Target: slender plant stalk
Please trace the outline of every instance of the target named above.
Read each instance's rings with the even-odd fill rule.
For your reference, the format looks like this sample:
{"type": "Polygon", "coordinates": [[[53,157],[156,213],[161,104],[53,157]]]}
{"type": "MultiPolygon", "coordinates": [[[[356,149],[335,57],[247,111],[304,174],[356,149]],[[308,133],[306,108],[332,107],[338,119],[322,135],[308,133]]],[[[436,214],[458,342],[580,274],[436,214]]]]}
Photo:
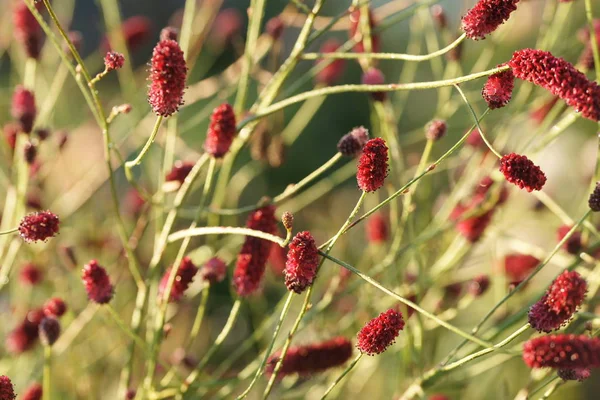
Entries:
{"type": "Polygon", "coordinates": [[[361,351],[353,360],[348,366],[336,379],[329,387],[326,391],[321,398],[322,400],[326,398],[334,389],[341,381],[354,367],[362,357],[364,355],[361,351]]]}
{"type": "Polygon", "coordinates": [[[43,400],[52,400],[51,389],[51,368],[52,350],[52,346],[44,345],[44,354],[43,377],[43,400]]]}

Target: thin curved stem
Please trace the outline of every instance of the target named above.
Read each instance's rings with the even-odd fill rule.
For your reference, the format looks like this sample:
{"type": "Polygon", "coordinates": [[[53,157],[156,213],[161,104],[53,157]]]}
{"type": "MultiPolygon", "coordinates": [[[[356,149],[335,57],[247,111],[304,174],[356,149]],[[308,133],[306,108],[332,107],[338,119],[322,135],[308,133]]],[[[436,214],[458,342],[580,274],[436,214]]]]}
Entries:
{"type": "Polygon", "coordinates": [[[241,227],[198,227],[200,228],[187,229],[175,232],[168,237],[168,242],[171,243],[181,239],[197,236],[212,235],[237,235],[257,237],[257,238],[264,239],[276,243],[282,247],[285,247],[285,240],[277,236],[260,231],[241,227]]]}
{"type": "Polygon", "coordinates": [[[143,158],[153,143],[156,137],[164,116],[158,116],[156,120],[155,124],[150,136],[142,149],[139,153],[134,160],[128,161],[125,164],[125,168],[126,172],[131,169],[131,168],[140,164],[143,158]]]}
{"type": "Polygon", "coordinates": [[[326,391],[321,398],[321,400],[325,399],[341,381],[354,367],[362,357],[365,353],[360,352],[353,360],[348,366],[336,379],[329,387],[326,391]]]}
{"type": "Polygon", "coordinates": [[[51,400],[51,369],[52,347],[45,344],[44,349],[44,353],[43,376],[43,396],[44,400],[51,400]]]}
{"type": "Polygon", "coordinates": [[[0,232],[0,235],[5,235],[17,232],[19,230],[18,226],[17,228],[15,228],[8,230],[0,232]]]}

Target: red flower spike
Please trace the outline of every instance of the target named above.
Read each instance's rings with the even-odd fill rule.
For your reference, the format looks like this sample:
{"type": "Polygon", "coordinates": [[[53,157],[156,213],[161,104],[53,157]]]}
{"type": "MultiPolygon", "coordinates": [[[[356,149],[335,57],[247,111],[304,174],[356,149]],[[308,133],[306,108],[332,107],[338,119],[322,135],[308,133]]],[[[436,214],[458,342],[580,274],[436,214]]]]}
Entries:
{"type": "Polygon", "coordinates": [[[467,14],[462,18],[461,27],[468,37],[475,40],[485,39],[485,36],[493,32],[510,17],[511,12],[516,11],[518,0],[479,0],[475,6],[467,12],[467,14]]]}
{"type": "Polygon", "coordinates": [[[230,104],[224,103],[213,110],[204,146],[205,151],[216,158],[222,158],[228,151],[237,133],[236,128],[236,119],[234,111],[230,104]]]}
{"type": "Polygon", "coordinates": [[[359,159],[357,167],[357,180],[359,188],[366,192],[373,192],[381,188],[388,173],[388,148],[384,140],[380,138],[376,138],[368,141],[363,148],[363,151],[359,159]]]}
{"type": "Polygon", "coordinates": [[[511,98],[514,87],[514,75],[511,69],[491,75],[486,82],[482,90],[482,96],[490,109],[495,109],[503,107],[507,105],[511,98]]]}
{"type": "Polygon", "coordinates": [[[428,123],[425,129],[425,133],[426,139],[433,141],[437,141],[444,137],[447,131],[447,126],[446,121],[442,120],[433,120],[429,123],[428,123]]]}
{"type": "Polygon", "coordinates": [[[369,133],[367,129],[361,126],[355,128],[350,132],[343,136],[339,141],[337,145],[337,150],[345,156],[350,157],[354,157],[361,153],[362,149],[369,139],[369,133]]]}
{"type": "Polygon", "coordinates": [[[171,40],[178,41],[179,31],[177,28],[168,26],[162,29],[159,36],[160,40],[171,40]]]}
{"type": "Polygon", "coordinates": [[[600,338],[591,338],[584,335],[562,334],[544,336],[531,339],[524,343],[523,348],[523,359],[530,368],[580,369],[600,367],[600,338]]]}
{"type": "Polygon", "coordinates": [[[43,309],[44,314],[48,317],[60,317],[64,315],[67,311],[67,307],[64,301],[60,298],[51,298],[44,304],[43,309]]]}
{"type": "Polygon", "coordinates": [[[489,276],[483,274],[476,277],[469,283],[468,290],[471,295],[475,297],[482,296],[488,289],[490,285],[490,281],[489,276]]]}
{"type": "Polygon", "coordinates": [[[3,375],[1,376],[0,377],[0,400],[13,400],[17,397],[14,391],[13,385],[11,381],[7,376],[3,375]]]}
{"type": "Polygon", "coordinates": [[[491,221],[494,213],[494,209],[489,210],[463,219],[462,215],[471,210],[471,207],[467,207],[463,205],[459,204],[454,209],[451,214],[451,220],[457,220],[456,229],[462,236],[470,242],[474,243],[480,240],[491,221]]]}
{"type": "Polygon", "coordinates": [[[289,290],[299,294],[311,285],[316,276],[319,259],[318,251],[313,237],[308,231],[304,231],[295,235],[289,245],[285,271],[285,285],[289,290]]]}
{"type": "MultiPolygon", "coordinates": [[[[122,34],[128,49],[132,51],[136,50],[146,43],[151,38],[152,32],[152,21],[148,18],[144,16],[133,16],[123,21],[121,28],[122,34]]],[[[108,38],[104,38],[100,48],[104,51],[110,51],[111,49],[108,38]]]]}
{"type": "MultiPolygon", "coordinates": [[[[283,376],[297,374],[303,376],[309,375],[324,371],[328,369],[343,365],[352,355],[352,345],[350,341],[343,337],[339,337],[323,342],[304,346],[290,347],[278,373],[278,378],[282,378],[283,376]]],[[[270,356],[267,361],[266,372],[269,376],[273,374],[276,365],[280,357],[281,352],[276,352],[270,356]]]]}
{"type": "Polygon", "coordinates": [[[504,270],[509,282],[518,283],[527,278],[532,271],[540,264],[540,260],[530,255],[518,254],[510,254],[505,257],[504,262],[504,270]]]}
{"type": "MultiPolygon", "coordinates": [[[[316,65],[323,63],[325,67],[316,73],[315,78],[316,82],[328,86],[330,86],[340,79],[344,72],[345,62],[343,59],[328,60],[322,59],[324,60],[317,60],[316,65]]],[[[324,42],[319,51],[322,53],[330,53],[337,52],[341,45],[336,39],[330,39],[324,42]]]]}
{"type": "Polygon", "coordinates": [[[589,207],[593,212],[597,212],[600,211],[600,182],[597,182],[595,187],[593,191],[590,195],[588,202],[589,207]]]}
{"type": "Polygon", "coordinates": [[[45,241],[49,238],[54,237],[59,231],[59,226],[60,222],[58,216],[57,216],[49,211],[43,211],[27,214],[21,221],[18,228],[20,235],[25,241],[30,243],[40,241],[45,241]]]}
{"type": "MultiPolygon", "coordinates": [[[[250,295],[258,289],[264,273],[266,264],[271,248],[271,242],[263,239],[247,236],[245,240],[237,259],[236,266],[233,275],[233,284],[238,295],[245,297],[250,295]]],[[[251,213],[247,220],[246,227],[252,229],[272,234],[276,232],[277,228],[277,221],[274,215],[276,209],[272,206],[265,206],[251,213]]]]}
{"type": "Polygon", "coordinates": [[[14,35],[17,42],[20,42],[24,49],[27,57],[37,59],[39,58],[41,49],[43,33],[41,27],[24,2],[14,2],[13,17],[13,25],[14,35]]]}
{"type": "MultiPolygon", "coordinates": [[[[179,302],[190,285],[199,269],[193,263],[189,257],[184,257],[181,262],[177,270],[177,274],[172,287],[169,298],[169,302],[179,302]]],[[[163,276],[159,285],[159,295],[162,300],[171,276],[172,267],[170,267],[163,276]]]]}
{"type": "MultiPolygon", "coordinates": [[[[563,245],[563,247],[568,253],[576,255],[581,251],[582,247],[582,237],[581,232],[575,231],[567,241],[563,245]]],[[[557,238],[559,242],[565,237],[572,227],[565,225],[558,227],[557,234],[557,238]]]]}
{"type": "Polygon", "coordinates": [[[186,85],[186,80],[187,68],[183,53],[177,42],[173,40],[161,40],[154,48],[151,61],[150,80],[151,81],[148,93],[148,100],[154,112],[159,116],[167,117],[175,113],[183,103],[183,96],[186,85]]]}
{"type": "Polygon", "coordinates": [[[513,70],[515,77],[528,81],[549,91],[554,95],[559,97],[572,107],[584,117],[597,122],[600,118],[600,88],[597,83],[589,80],[585,75],[564,59],[553,56],[550,52],[525,48],[514,53],[512,58],[508,63],[513,70]]]}
{"type": "Polygon", "coordinates": [[[38,383],[34,383],[28,387],[22,395],[21,398],[23,400],[42,400],[43,390],[42,385],[38,383]]]}
{"type": "Polygon", "coordinates": [[[360,351],[369,355],[379,354],[385,351],[389,346],[395,342],[395,339],[403,329],[405,323],[400,312],[390,308],[389,310],[381,314],[367,323],[357,335],[358,341],[357,346],[360,351]]]}
{"type": "MultiPolygon", "coordinates": [[[[368,15],[368,19],[371,35],[371,45],[372,47],[371,52],[375,53],[380,51],[381,47],[381,40],[379,34],[375,33],[374,30],[378,25],[374,18],[372,13],[369,8],[368,15]]],[[[353,40],[361,28],[360,15],[361,10],[357,9],[350,14],[349,19],[350,17],[349,38],[353,40]]],[[[364,40],[361,40],[356,43],[354,50],[357,52],[365,52],[364,40]]]]}
{"type": "Polygon", "coordinates": [[[476,148],[480,148],[485,146],[485,144],[481,136],[479,131],[476,127],[475,129],[473,129],[469,135],[466,140],[466,144],[467,144],[472,147],[476,148]]]}
{"type": "Polygon", "coordinates": [[[125,60],[123,54],[114,51],[106,52],[104,59],[105,70],[110,71],[119,69],[123,67],[125,60]]]}
{"type": "Polygon", "coordinates": [[[6,337],[5,345],[8,351],[13,354],[21,354],[32,348],[35,344],[38,338],[38,328],[40,323],[44,316],[42,309],[34,309],[27,313],[27,314],[23,321],[12,330],[6,337]]]}
{"type": "Polygon", "coordinates": [[[43,344],[47,346],[52,346],[56,341],[60,335],[61,329],[59,321],[53,317],[45,317],[41,322],[39,326],[39,333],[40,339],[43,344]]]}
{"type": "Polygon", "coordinates": [[[194,163],[190,162],[176,161],[173,166],[171,170],[165,177],[165,181],[168,182],[176,181],[182,184],[194,166],[194,163]]]}
{"type": "Polygon", "coordinates": [[[43,273],[40,268],[35,265],[31,263],[27,263],[22,267],[20,272],[19,277],[20,282],[27,285],[34,286],[40,283],[43,279],[43,273]]]}
{"type": "Polygon", "coordinates": [[[581,369],[558,369],[557,374],[563,381],[576,380],[581,382],[587,379],[591,376],[591,370],[588,368],[581,369]]]}
{"type": "Polygon", "coordinates": [[[542,170],[525,156],[514,153],[510,153],[510,154],[503,156],[500,161],[500,170],[504,175],[507,181],[514,184],[522,189],[525,189],[529,192],[536,190],[541,190],[546,181],[546,177],[542,170]]]}
{"type": "Polygon", "coordinates": [[[224,261],[217,257],[213,257],[206,262],[201,271],[201,276],[203,280],[211,284],[219,283],[225,279],[227,266],[224,261]]]}
{"type": "Polygon", "coordinates": [[[26,133],[30,133],[33,127],[33,124],[37,113],[34,94],[30,91],[19,85],[15,89],[12,99],[11,112],[12,117],[20,123],[22,131],[26,133]]]}
{"type": "Polygon", "coordinates": [[[367,219],[366,229],[368,240],[373,243],[381,243],[387,241],[389,234],[388,223],[385,217],[380,213],[376,213],[367,219]]]}
{"type": "Polygon", "coordinates": [[[268,21],[266,25],[266,31],[273,40],[278,40],[281,36],[283,32],[284,28],[284,23],[281,17],[277,16],[275,16],[268,21]]]}
{"type": "MultiPolygon", "coordinates": [[[[370,68],[362,75],[361,80],[362,84],[367,85],[381,85],[385,83],[385,77],[379,69],[375,68],[370,68]]],[[[373,100],[381,102],[386,99],[386,92],[371,92],[370,94],[373,100]]]]}
{"type": "Polygon", "coordinates": [[[94,302],[100,304],[107,304],[112,298],[114,293],[114,289],[106,270],[101,266],[100,266],[96,260],[92,260],[83,267],[82,279],[89,299],[94,302]]]}

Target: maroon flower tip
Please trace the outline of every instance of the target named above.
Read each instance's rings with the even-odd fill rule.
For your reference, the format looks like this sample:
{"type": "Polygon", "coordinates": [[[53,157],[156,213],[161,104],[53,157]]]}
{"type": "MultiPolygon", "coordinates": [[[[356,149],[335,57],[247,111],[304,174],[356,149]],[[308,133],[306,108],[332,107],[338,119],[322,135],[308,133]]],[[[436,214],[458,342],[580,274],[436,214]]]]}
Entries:
{"type": "Polygon", "coordinates": [[[429,395],[428,400],[451,400],[448,396],[441,394],[434,394],[430,396],[429,395]]]}
{"type": "Polygon", "coordinates": [[[60,335],[61,329],[59,321],[53,317],[44,317],[39,326],[39,334],[41,342],[46,346],[50,346],[54,344],[60,335]]]}
{"type": "Polygon", "coordinates": [[[459,204],[454,209],[451,214],[451,220],[457,220],[456,229],[462,236],[470,242],[474,243],[480,240],[491,221],[494,213],[494,209],[491,209],[482,213],[476,214],[467,218],[461,218],[464,214],[471,211],[473,207],[469,207],[459,204]]]}
{"type": "Polygon", "coordinates": [[[485,39],[485,36],[493,32],[510,17],[511,12],[516,11],[518,0],[479,0],[475,6],[467,12],[467,13],[462,19],[461,27],[468,37],[475,40],[485,39]]]}
{"type": "Polygon", "coordinates": [[[35,265],[31,263],[26,263],[21,269],[19,276],[21,283],[32,286],[34,286],[38,284],[42,281],[43,277],[43,272],[35,265]]]}
{"type": "MultiPolygon", "coordinates": [[[[322,69],[316,73],[315,78],[316,82],[329,86],[330,86],[340,79],[344,72],[345,63],[344,59],[328,60],[323,59],[315,61],[317,66],[324,65],[322,69]]],[[[320,53],[330,53],[337,52],[342,45],[335,39],[329,39],[323,43],[320,49],[320,53]]]]}
{"type": "Polygon", "coordinates": [[[350,132],[343,136],[339,141],[337,145],[337,150],[345,156],[350,157],[354,157],[359,154],[362,150],[364,146],[369,140],[369,131],[362,126],[360,126],[355,128],[350,132]]]}
{"type": "Polygon", "coordinates": [[[295,235],[289,245],[285,271],[285,284],[289,291],[293,291],[298,294],[301,293],[312,284],[316,276],[319,259],[318,251],[313,236],[306,230],[295,235]]]}
{"type": "Polygon", "coordinates": [[[211,33],[213,39],[218,45],[222,46],[228,43],[241,32],[244,24],[241,13],[236,8],[228,8],[219,12],[215,19],[211,33]]]}
{"type": "Polygon", "coordinates": [[[132,400],[136,397],[137,391],[134,389],[128,389],[125,396],[126,400],[132,400]]]}
{"type": "Polygon", "coordinates": [[[222,158],[228,151],[236,135],[236,119],[234,111],[231,105],[225,102],[213,110],[204,146],[205,151],[216,158],[222,158]]]}
{"type": "Polygon", "coordinates": [[[13,11],[13,26],[15,39],[22,45],[28,57],[38,59],[40,54],[42,42],[42,31],[41,27],[24,2],[16,2],[13,11]]]}
{"type": "MultiPolygon", "coordinates": [[[[127,48],[133,51],[135,51],[150,39],[152,31],[152,21],[148,18],[144,16],[134,16],[122,21],[121,29],[127,48]]],[[[104,51],[110,51],[111,49],[108,38],[104,38],[100,48],[104,51]]]]}
{"type": "Polygon", "coordinates": [[[194,163],[190,162],[176,161],[171,170],[165,177],[165,181],[170,182],[178,182],[182,184],[194,166],[194,163]]]}
{"type": "Polygon", "coordinates": [[[66,313],[67,309],[66,303],[60,298],[51,298],[44,304],[43,309],[44,314],[48,317],[61,317],[66,313]]]}
{"type": "Polygon", "coordinates": [[[132,215],[136,215],[141,212],[146,202],[140,193],[134,188],[131,188],[127,193],[125,197],[125,208],[128,213],[132,215]]]}
{"type": "Polygon", "coordinates": [[[114,51],[110,51],[106,53],[104,59],[104,63],[106,71],[110,71],[119,69],[123,67],[125,60],[123,54],[114,51]]]}
{"type": "Polygon", "coordinates": [[[497,109],[506,106],[511,99],[514,86],[514,75],[511,69],[491,75],[486,82],[482,90],[482,95],[487,104],[490,109],[497,109]]]}
{"type": "Polygon", "coordinates": [[[363,150],[358,162],[357,169],[357,180],[359,188],[366,192],[373,192],[379,189],[383,185],[388,173],[388,148],[385,141],[380,138],[375,138],[370,140],[364,145],[363,150]]]}
{"type": "Polygon", "coordinates": [[[46,128],[37,128],[36,130],[35,128],[35,133],[38,137],[40,141],[44,141],[45,140],[49,137],[50,133],[50,130],[46,128]]]}
{"type": "MultiPolygon", "coordinates": [[[[568,253],[576,255],[581,251],[582,247],[582,237],[581,232],[575,231],[567,241],[563,245],[563,247],[568,253]]],[[[558,227],[557,233],[557,237],[559,242],[565,237],[572,227],[565,225],[558,227]]]]}
{"type": "Polygon", "coordinates": [[[467,136],[466,144],[472,147],[477,148],[483,147],[485,144],[482,138],[481,137],[479,130],[475,127],[470,133],[468,137],[467,136]]]}
{"type": "MultiPolygon", "coordinates": [[[[271,242],[266,240],[254,237],[246,237],[244,243],[238,256],[235,269],[233,275],[233,284],[239,296],[247,296],[253,293],[258,289],[264,273],[271,247],[271,242]]],[[[272,234],[276,232],[277,228],[277,221],[275,217],[275,210],[274,206],[269,205],[256,210],[249,215],[246,223],[246,227],[252,229],[272,234]]]]}
{"type": "Polygon", "coordinates": [[[107,304],[112,298],[114,293],[114,289],[106,270],[101,266],[100,266],[96,260],[92,260],[83,267],[82,279],[89,299],[94,302],[100,304],[107,304]]]}
{"type": "MultiPolygon", "coordinates": [[[[180,301],[184,293],[192,282],[199,269],[193,263],[189,257],[184,257],[179,266],[169,297],[169,302],[176,302],[180,301]]],[[[162,298],[163,294],[167,288],[168,283],[172,271],[172,267],[166,271],[161,280],[159,287],[159,294],[162,298]]]]}
{"type": "Polygon", "coordinates": [[[158,115],[167,117],[178,111],[179,107],[183,104],[183,96],[186,84],[186,80],[187,68],[183,53],[177,42],[173,40],[161,40],[154,48],[151,61],[150,80],[151,81],[148,93],[148,100],[154,112],[158,115]]]}
{"type": "Polygon", "coordinates": [[[30,133],[33,127],[33,124],[37,113],[34,94],[30,91],[19,85],[15,89],[12,99],[11,112],[12,117],[20,123],[22,131],[26,133],[30,133]]]}
{"type": "Polygon", "coordinates": [[[28,214],[22,219],[18,228],[20,235],[25,241],[30,243],[40,241],[44,241],[58,234],[59,230],[59,217],[49,211],[42,211],[28,214]]]}
{"type": "Polygon", "coordinates": [[[227,266],[223,260],[218,257],[213,257],[206,262],[201,271],[201,276],[203,280],[212,284],[219,283],[225,279],[227,266]]]}
{"type": "Polygon", "coordinates": [[[505,257],[504,262],[504,270],[507,277],[510,282],[522,282],[540,262],[540,260],[530,255],[520,254],[510,254],[505,257]]]}
{"type": "Polygon", "coordinates": [[[42,400],[43,390],[42,385],[38,383],[33,383],[35,384],[30,385],[22,395],[21,399],[24,400],[42,400]]]}
{"type": "Polygon", "coordinates": [[[405,323],[400,312],[390,308],[389,310],[381,314],[367,323],[357,335],[358,341],[357,347],[360,351],[369,355],[379,354],[385,351],[389,346],[395,342],[395,339],[403,328],[405,323]]]}
{"type": "Polygon", "coordinates": [[[600,182],[597,182],[595,187],[593,191],[590,195],[588,202],[589,208],[594,212],[599,212],[600,210],[600,182]]]}
{"type": "Polygon", "coordinates": [[[488,289],[490,284],[490,280],[488,275],[483,274],[476,277],[469,283],[468,290],[474,297],[478,297],[483,295],[488,289]]]}
{"type": "Polygon", "coordinates": [[[592,368],[600,367],[600,338],[591,338],[585,335],[562,334],[558,335],[548,335],[531,339],[524,343],[523,348],[523,358],[526,364],[531,368],[577,369],[592,368]]]}
{"type": "Polygon", "coordinates": [[[433,141],[437,141],[441,139],[446,134],[447,130],[447,126],[446,121],[442,120],[433,120],[429,123],[428,123],[425,129],[425,135],[427,139],[433,141]]]}
{"type": "Polygon", "coordinates": [[[512,58],[508,63],[513,70],[515,77],[528,81],[545,89],[564,100],[568,105],[572,107],[584,117],[594,121],[600,121],[600,87],[594,82],[589,80],[585,75],[564,59],[553,56],[550,52],[531,49],[515,51],[512,58]]]}
{"type": "Polygon", "coordinates": [[[37,154],[37,146],[31,142],[28,141],[25,145],[24,150],[24,158],[27,163],[27,164],[32,165],[34,162],[36,158],[37,154]]]}
{"type": "MultiPolygon", "coordinates": [[[[297,374],[304,376],[316,373],[342,365],[352,356],[352,346],[351,341],[343,337],[339,337],[320,343],[303,346],[290,347],[278,373],[278,378],[288,375],[297,374]]],[[[280,352],[276,352],[267,359],[266,373],[271,376],[280,357],[280,352]]]]}
{"type": "MultiPolygon", "coordinates": [[[[367,85],[381,85],[385,83],[385,77],[379,69],[375,68],[370,68],[362,75],[361,80],[362,84],[367,85]]],[[[386,96],[386,92],[371,92],[371,96],[373,100],[381,102],[385,100],[386,96]]]]}
{"type": "Polygon", "coordinates": [[[443,7],[441,5],[437,4],[431,7],[431,14],[438,27],[438,28],[443,29],[447,28],[447,19],[446,14],[443,7]]]}
{"type": "Polygon", "coordinates": [[[369,217],[366,226],[367,236],[368,240],[373,243],[381,243],[387,241],[389,234],[388,224],[386,219],[382,213],[376,213],[369,217]]]}
{"type": "Polygon", "coordinates": [[[281,36],[283,32],[284,28],[284,23],[281,17],[277,16],[275,16],[268,21],[266,25],[266,30],[267,34],[273,38],[274,40],[278,40],[281,36]]]}
{"type": "Polygon", "coordinates": [[[546,181],[546,177],[541,169],[525,156],[514,153],[510,153],[510,154],[503,156],[500,161],[500,170],[504,175],[507,181],[514,184],[522,189],[526,189],[529,193],[534,190],[541,190],[546,181]]]}
{"type": "Polygon", "coordinates": [[[588,368],[584,368],[580,369],[558,369],[557,374],[562,380],[566,381],[575,380],[581,382],[587,379],[591,376],[591,370],[588,368]]]}
{"type": "Polygon", "coordinates": [[[40,309],[34,309],[27,313],[27,314],[23,321],[18,325],[7,335],[5,343],[7,350],[11,353],[16,354],[20,354],[32,348],[38,339],[38,328],[41,321],[44,317],[44,312],[40,309]]]}
{"type": "Polygon", "coordinates": [[[18,133],[21,131],[21,126],[19,123],[11,122],[4,126],[3,131],[4,137],[10,149],[14,150],[18,133]]]}
{"type": "Polygon", "coordinates": [[[0,400],[13,400],[17,397],[14,391],[13,385],[11,381],[7,376],[3,375],[1,376],[0,377],[0,400]]]}
{"type": "Polygon", "coordinates": [[[168,26],[169,27],[166,27],[161,30],[159,38],[160,38],[160,41],[167,40],[169,40],[178,41],[179,31],[177,28],[168,26]]]}
{"type": "MultiPolygon", "coordinates": [[[[357,37],[357,33],[360,33],[360,24],[361,10],[357,9],[349,15],[350,22],[349,31],[349,35],[350,39],[359,39],[354,48],[355,52],[364,52],[365,50],[364,40],[362,40],[362,37],[357,37]]],[[[368,19],[371,35],[371,52],[379,52],[381,48],[381,37],[373,31],[378,26],[377,22],[374,18],[372,11],[369,8],[368,15],[368,19]]]]}

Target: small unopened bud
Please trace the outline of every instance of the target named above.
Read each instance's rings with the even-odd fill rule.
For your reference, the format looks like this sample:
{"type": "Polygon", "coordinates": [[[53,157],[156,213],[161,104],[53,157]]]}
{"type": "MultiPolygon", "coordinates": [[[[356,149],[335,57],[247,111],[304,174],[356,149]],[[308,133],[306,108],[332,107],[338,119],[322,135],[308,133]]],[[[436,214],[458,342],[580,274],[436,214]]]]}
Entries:
{"type": "Polygon", "coordinates": [[[284,226],[287,231],[291,231],[293,228],[293,223],[294,219],[293,215],[289,212],[285,211],[287,212],[284,212],[281,218],[282,222],[284,226]]]}
{"type": "Polygon", "coordinates": [[[30,165],[34,162],[37,154],[37,147],[32,142],[28,142],[25,144],[24,151],[24,157],[26,162],[30,165]]]}

